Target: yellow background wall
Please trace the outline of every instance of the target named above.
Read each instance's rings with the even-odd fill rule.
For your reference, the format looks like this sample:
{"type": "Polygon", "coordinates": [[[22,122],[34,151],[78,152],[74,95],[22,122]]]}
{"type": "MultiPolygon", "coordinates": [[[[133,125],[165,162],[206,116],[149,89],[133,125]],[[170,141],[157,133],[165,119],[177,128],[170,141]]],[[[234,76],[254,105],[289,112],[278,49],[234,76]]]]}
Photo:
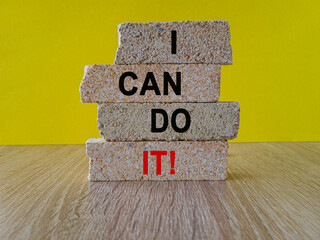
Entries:
{"type": "Polygon", "coordinates": [[[228,20],[231,27],[234,66],[222,66],[221,101],[238,101],[241,105],[241,115],[239,136],[235,141],[241,142],[264,141],[320,141],[320,32],[319,1],[283,1],[279,0],[265,1],[246,0],[242,1],[205,1],[197,0],[173,1],[169,0],[153,1],[148,0],[128,1],[77,1],[57,0],[53,1],[35,0],[0,0],[0,144],[84,144],[87,138],[100,136],[97,130],[97,115],[96,104],[81,104],[78,88],[83,75],[84,64],[113,64],[118,43],[117,24],[128,21],[137,22],[186,20],[228,20]]]}

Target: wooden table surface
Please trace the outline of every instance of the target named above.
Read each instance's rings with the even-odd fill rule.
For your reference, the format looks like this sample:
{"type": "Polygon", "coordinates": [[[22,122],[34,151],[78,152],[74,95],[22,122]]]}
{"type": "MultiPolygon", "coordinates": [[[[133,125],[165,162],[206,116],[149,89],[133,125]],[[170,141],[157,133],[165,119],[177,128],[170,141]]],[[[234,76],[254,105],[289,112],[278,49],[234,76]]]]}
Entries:
{"type": "Polygon", "coordinates": [[[107,182],[91,183],[87,181],[88,163],[84,145],[16,146],[0,146],[0,239],[156,239],[311,239],[320,239],[320,143],[230,143],[228,177],[228,181],[134,182],[107,182]]]}

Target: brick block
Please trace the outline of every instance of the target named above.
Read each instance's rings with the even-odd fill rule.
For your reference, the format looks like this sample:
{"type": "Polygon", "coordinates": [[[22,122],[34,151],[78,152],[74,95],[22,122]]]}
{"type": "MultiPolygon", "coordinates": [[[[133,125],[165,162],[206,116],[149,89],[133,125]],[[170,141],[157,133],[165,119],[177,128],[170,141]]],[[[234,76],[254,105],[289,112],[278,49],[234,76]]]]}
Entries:
{"type": "Polygon", "coordinates": [[[162,22],[140,23],[123,23],[118,26],[119,40],[119,45],[116,56],[115,64],[131,64],[154,63],[205,63],[228,64],[232,64],[232,49],[230,43],[230,29],[227,21],[183,21],[179,22],[162,22]],[[176,31],[176,54],[172,54],[172,31],[176,31]]]}
{"type": "Polygon", "coordinates": [[[213,102],[218,101],[220,93],[220,65],[210,64],[152,64],[150,65],[145,64],[141,65],[92,65],[86,66],[84,76],[80,86],[81,101],[84,103],[97,103],[120,102],[213,102]],[[131,91],[134,87],[137,88],[135,94],[128,96],[120,91],[119,82],[121,75],[127,72],[133,72],[137,78],[133,80],[131,76],[126,77],[123,84],[126,91],[131,91]],[[147,90],[144,95],[140,95],[144,83],[151,85],[149,76],[147,77],[148,72],[152,72],[158,89],[161,95],[156,95],[155,90],[147,90]],[[165,72],[169,73],[170,77],[173,81],[175,86],[177,85],[177,78],[181,80],[180,95],[176,94],[168,81],[164,81],[164,78],[168,79],[168,74],[164,77],[165,72]],[[164,95],[164,85],[168,87],[167,95],[164,95]]]}
{"type": "MultiPolygon", "coordinates": [[[[218,102],[214,103],[102,103],[98,104],[98,129],[106,141],[139,141],[144,140],[149,141],[162,140],[169,141],[188,140],[193,141],[210,140],[227,140],[235,138],[238,132],[239,124],[240,107],[239,103],[233,102],[218,102]],[[178,109],[185,109],[190,116],[190,125],[187,131],[180,133],[173,129],[171,120],[173,113],[178,109]],[[161,109],[165,110],[168,116],[168,126],[165,132],[151,132],[152,122],[151,115],[153,109],[161,109]]],[[[176,127],[180,128],[184,128],[188,118],[182,113],[176,115],[176,127]]],[[[161,128],[164,124],[164,118],[161,114],[157,114],[154,126],[161,128]]]]}
{"type": "Polygon", "coordinates": [[[128,180],[225,180],[227,176],[227,165],[228,145],[227,141],[197,141],[155,142],[106,142],[102,139],[88,139],[86,144],[87,150],[87,154],[90,159],[90,166],[89,179],[92,181],[105,181],[128,180]],[[150,154],[150,151],[167,151],[167,155],[161,156],[161,175],[157,174],[156,156],[150,154]],[[144,162],[143,152],[148,150],[148,174],[143,174],[144,162]],[[174,166],[175,174],[171,174],[171,164],[170,151],[175,151],[175,157],[174,166]]]}

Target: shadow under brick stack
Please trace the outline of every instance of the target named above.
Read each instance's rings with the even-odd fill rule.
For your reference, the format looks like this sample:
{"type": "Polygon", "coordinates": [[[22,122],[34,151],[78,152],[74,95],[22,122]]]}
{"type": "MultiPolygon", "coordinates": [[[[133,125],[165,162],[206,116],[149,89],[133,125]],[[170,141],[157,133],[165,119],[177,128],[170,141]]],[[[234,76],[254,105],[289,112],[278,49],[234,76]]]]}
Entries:
{"type": "Polygon", "coordinates": [[[235,102],[219,102],[220,90],[221,65],[232,64],[232,50],[230,44],[230,29],[227,21],[184,21],[163,23],[123,23],[119,25],[119,44],[114,65],[90,65],[85,67],[84,77],[80,85],[81,101],[85,103],[98,103],[98,128],[103,138],[99,139],[88,139],[86,145],[90,164],[89,180],[94,181],[127,180],[224,180],[227,176],[228,141],[237,136],[239,126],[240,104],[235,102]]]}

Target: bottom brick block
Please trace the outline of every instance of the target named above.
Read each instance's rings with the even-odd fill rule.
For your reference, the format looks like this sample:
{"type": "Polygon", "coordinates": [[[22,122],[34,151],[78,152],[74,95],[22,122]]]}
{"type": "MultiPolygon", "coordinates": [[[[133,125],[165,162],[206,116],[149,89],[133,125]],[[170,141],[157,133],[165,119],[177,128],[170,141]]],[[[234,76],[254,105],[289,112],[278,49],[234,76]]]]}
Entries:
{"type": "Polygon", "coordinates": [[[86,147],[87,154],[90,159],[90,163],[89,180],[94,181],[140,180],[225,180],[227,175],[227,165],[228,145],[228,141],[177,141],[171,142],[161,141],[157,142],[153,141],[127,142],[107,142],[101,138],[96,139],[92,138],[87,140],[86,147]]]}

